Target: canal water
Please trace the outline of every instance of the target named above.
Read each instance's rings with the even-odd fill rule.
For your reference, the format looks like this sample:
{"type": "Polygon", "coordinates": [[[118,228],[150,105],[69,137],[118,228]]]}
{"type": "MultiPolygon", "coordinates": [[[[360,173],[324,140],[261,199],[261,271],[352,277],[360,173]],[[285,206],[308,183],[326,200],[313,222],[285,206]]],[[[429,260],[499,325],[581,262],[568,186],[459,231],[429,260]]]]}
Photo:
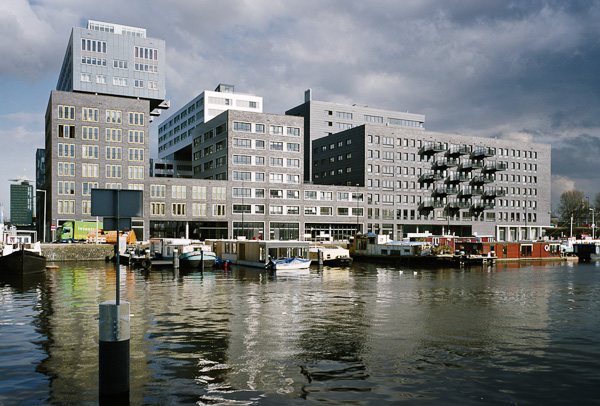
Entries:
{"type": "MultiPolygon", "coordinates": [[[[148,272],[121,269],[121,299],[131,302],[131,405],[277,405],[281,404],[372,405],[391,403],[426,405],[598,405],[600,378],[600,264],[557,263],[433,269],[358,262],[347,268],[312,269],[304,275],[276,274],[249,268],[186,273],[167,269],[148,272]]],[[[115,298],[115,271],[112,263],[59,263],[60,269],[29,279],[0,281],[0,405],[98,405],[98,304],[115,298]]]]}

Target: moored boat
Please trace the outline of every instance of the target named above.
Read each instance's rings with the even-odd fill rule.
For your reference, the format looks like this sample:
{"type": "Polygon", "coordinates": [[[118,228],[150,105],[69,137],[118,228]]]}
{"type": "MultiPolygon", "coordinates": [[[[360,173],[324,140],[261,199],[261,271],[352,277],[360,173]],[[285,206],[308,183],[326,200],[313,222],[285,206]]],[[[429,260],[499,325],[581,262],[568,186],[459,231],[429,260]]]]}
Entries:
{"type": "Polygon", "coordinates": [[[45,272],[47,260],[41,253],[40,242],[34,244],[6,245],[2,251],[2,256],[0,256],[0,273],[4,275],[21,275],[45,272]]]}
{"type": "Polygon", "coordinates": [[[301,270],[310,268],[311,261],[310,259],[298,258],[282,258],[280,259],[272,259],[267,263],[267,268],[274,270],[301,270]]]}
{"type": "Polygon", "coordinates": [[[337,246],[338,247],[311,247],[309,254],[310,259],[315,263],[319,263],[319,255],[321,255],[322,265],[337,267],[342,266],[346,266],[351,265],[353,261],[352,257],[350,257],[348,249],[337,246]]]}
{"type": "Polygon", "coordinates": [[[214,267],[217,259],[216,255],[212,252],[205,248],[205,246],[190,245],[182,247],[182,252],[179,256],[179,262],[180,268],[198,269],[204,267],[209,268],[214,267]]]}

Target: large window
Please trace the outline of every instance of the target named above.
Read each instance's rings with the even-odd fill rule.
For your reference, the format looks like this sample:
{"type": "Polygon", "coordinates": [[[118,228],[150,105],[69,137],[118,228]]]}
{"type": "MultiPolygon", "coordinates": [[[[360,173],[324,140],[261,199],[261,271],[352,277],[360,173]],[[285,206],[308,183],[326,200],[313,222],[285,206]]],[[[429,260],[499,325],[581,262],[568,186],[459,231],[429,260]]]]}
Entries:
{"type": "Polygon", "coordinates": [[[58,127],[58,138],[69,138],[74,139],[75,137],[75,126],[71,125],[67,125],[59,124],[58,127]]]}
{"type": "Polygon", "coordinates": [[[97,122],[99,121],[99,109],[95,108],[91,108],[83,107],[82,110],[82,121],[86,121],[97,122]]]}
{"type": "Polygon", "coordinates": [[[165,198],[165,192],[166,186],[164,185],[151,185],[151,198],[165,198]]]}
{"type": "Polygon", "coordinates": [[[70,120],[75,120],[75,107],[73,106],[57,105],[58,111],[58,117],[59,119],[70,120]]]}
{"type": "Polygon", "coordinates": [[[233,127],[234,131],[239,131],[250,132],[251,130],[251,123],[237,122],[232,123],[234,124],[233,127]]]}
{"type": "Polygon", "coordinates": [[[144,113],[136,112],[129,112],[129,123],[130,125],[134,125],[143,126],[144,124],[144,113]]]}

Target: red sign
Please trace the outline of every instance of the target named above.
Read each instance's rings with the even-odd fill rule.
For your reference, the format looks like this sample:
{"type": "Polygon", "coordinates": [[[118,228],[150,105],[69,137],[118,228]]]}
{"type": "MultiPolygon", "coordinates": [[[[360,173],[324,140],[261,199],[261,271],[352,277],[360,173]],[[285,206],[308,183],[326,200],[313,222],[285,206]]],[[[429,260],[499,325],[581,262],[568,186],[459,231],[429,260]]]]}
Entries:
{"type": "Polygon", "coordinates": [[[56,225],[52,224],[54,225],[51,225],[51,230],[55,230],[56,229],[56,225]]]}

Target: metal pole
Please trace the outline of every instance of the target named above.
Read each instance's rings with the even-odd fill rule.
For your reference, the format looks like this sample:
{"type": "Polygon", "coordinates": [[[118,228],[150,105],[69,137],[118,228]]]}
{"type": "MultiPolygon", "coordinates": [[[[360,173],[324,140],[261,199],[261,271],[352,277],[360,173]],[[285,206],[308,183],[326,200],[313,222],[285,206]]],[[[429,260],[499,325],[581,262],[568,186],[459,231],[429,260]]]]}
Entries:
{"type": "Polygon", "coordinates": [[[120,191],[117,191],[116,196],[116,256],[116,306],[118,307],[120,303],[120,248],[119,227],[119,219],[120,221],[119,212],[119,201],[120,191]]]}

